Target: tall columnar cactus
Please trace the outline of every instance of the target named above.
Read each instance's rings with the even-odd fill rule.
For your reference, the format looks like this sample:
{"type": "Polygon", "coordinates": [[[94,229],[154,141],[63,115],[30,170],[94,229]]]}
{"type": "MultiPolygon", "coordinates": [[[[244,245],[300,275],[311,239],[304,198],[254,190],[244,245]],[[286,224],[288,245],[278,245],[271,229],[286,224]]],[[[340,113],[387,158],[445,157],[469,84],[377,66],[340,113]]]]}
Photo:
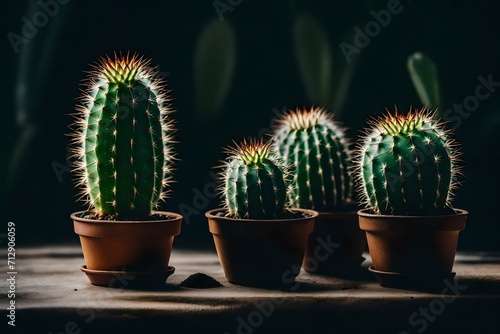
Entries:
{"type": "Polygon", "coordinates": [[[223,185],[221,189],[229,216],[237,218],[258,219],[271,219],[283,217],[287,205],[289,184],[287,168],[280,159],[271,154],[270,143],[255,140],[245,141],[240,144],[235,144],[235,148],[231,147],[225,150],[229,156],[223,167],[222,175],[223,185]]]}
{"type": "Polygon", "coordinates": [[[326,210],[341,206],[351,199],[353,186],[350,170],[350,161],[351,153],[349,149],[349,144],[340,125],[333,120],[333,115],[320,108],[312,108],[308,110],[302,110],[290,111],[282,116],[275,124],[274,137],[274,149],[280,157],[292,166],[293,180],[292,206],[320,210],[326,210]]]}
{"type": "Polygon", "coordinates": [[[452,193],[457,184],[456,177],[460,169],[457,164],[460,154],[454,142],[450,137],[450,131],[444,129],[443,125],[434,118],[434,114],[424,109],[420,111],[410,109],[407,115],[398,114],[397,109],[394,115],[388,112],[383,116],[371,121],[371,128],[367,130],[366,135],[362,140],[358,149],[356,163],[356,169],[363,201],[378,214],[411,215],[435,215],[448,212],[451,205],[452,193]]]}
{"type": "Polygon", "coordinates": [[[79,175],[79,182],[83,187],[82,196],[88,198],[98,216],[112,216],[118,219],[146,219],[166,194],[165,189],[170,179],[172,155],[171,148],[171,136],[173,128],[163,80],[159,76],[155,68],[150,65],[150,61],[136,55],[115,55],[113,60],[108,57],[100,59],[93,68],[84,84],[82,102],[78,107],[75,137],[75,154],[78,160],[77,171],[79,175]]]}

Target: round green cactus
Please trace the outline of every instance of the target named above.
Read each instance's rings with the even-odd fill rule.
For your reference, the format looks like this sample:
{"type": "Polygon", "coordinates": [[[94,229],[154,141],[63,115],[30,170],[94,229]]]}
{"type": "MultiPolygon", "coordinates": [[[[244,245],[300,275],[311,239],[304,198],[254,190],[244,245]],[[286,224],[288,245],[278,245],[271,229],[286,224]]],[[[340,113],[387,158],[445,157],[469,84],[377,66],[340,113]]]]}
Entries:
{"type": "Polygon", "coordinates": [[[83,187],[82,196],[88,199],[95,209],[97,216],[112,216],[118,219],[145,219],[166,195],[165,189],[170,179],[172,152],[171,148],[173,127],[163,81],[159,76],[155,68],[150,65],[150,61],[136,55],[119,56],[115,54],[113,58],[101,58],[90,73],[84,84],[82,103],[77,108],[77,118],[75,136],[75,152],[78,162],[76,169],[79,176],[79,184],[83,187]]]}
{"type": "Polygon", "coordinates": [[[271,219],[280,218],[284,215],[287,203],[289,184],[287,168],[282,161],[271,153],[270,142],[265,143],[261,140],[246,140],[239,144],[235,143],[235,147],[225,149],[229,156],[223,167],[222,175],[223,185],[220,190],[224,197],[229,216],[237,218],[256,219],[271,219]]]}
{"type": "Polygon", "coordinates": [[[312,108],[308,110],[302,110],[290,111],[282,116],[276,123],[274,132],[273,145],[276,152],[286,163],[292,165],[293,180],[292,207],[308,208],[318,210],[327,210],[342,206],[351,200],[353,185],[350,170],[351,153],[349,149],[349,144],[340,125],[333,120],[333,114],[325,112],[322,108],[312,108]]]}
{"type": "Polygon", "coordinates": [[[402,215],[435,215],[450,212],[453,191],[457,185],[456,178],[460,171],[458,164],[460,154],[449,130],[445,130],[442,124],[434,118],[434,114],[424,109],[420,111],[410,109],[407,115],[398,114],[397,109],[394,115],[388,113],[371,121],[371,127],[366,131],[366,135],[362,140],[357,152],[356,163],[356,172],[363,202],[379,214],[402,215]]]}

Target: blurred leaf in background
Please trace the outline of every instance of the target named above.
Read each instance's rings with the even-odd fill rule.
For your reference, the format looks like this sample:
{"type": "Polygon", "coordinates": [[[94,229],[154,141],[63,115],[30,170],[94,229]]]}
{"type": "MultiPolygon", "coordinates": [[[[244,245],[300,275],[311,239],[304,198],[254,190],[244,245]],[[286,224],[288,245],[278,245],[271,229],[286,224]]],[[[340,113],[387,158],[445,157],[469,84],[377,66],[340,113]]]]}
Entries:
{"type": "Polygon", "coordinates": [[[312,103],[325,106],[330,104],[331,90],[332,56],[330,44],[324,31],[313,17],[306,15],[301,15],[296,18],[294,29],[294,36],[296,52],[300,70],[304,81],[308,96],[312,103]]]}
{"type": "Polygon", "coordinates": [[[234,71],[236,54],[236,49],[235,34],[232,27],[227,23],[222,22],[218,19],[213,19],[206,27],[202,33],[198,42],[196,49],[194,65],[195,95],[196,110],[201,119],[212,118],[216,117],[228,92],[234,71]]]}
{"type": "MultiPolygon", "coordinates": [[[[440,93],[438,76],[436,66],[432,60],[421,52],[417,52],[409,56],[407,63],[408,70],[412,81],[415,88],[423,105],[433,110],[441,107],[440,93]]],[[[438,110],[438,115],[440,115],[442,111],[438,110]]]]}
{"type": "Polygon", "coordinates": [[[312,104],[330,107],[337,113],[341,113],[354,69],[356,66],[358,56],[350,65],[346,61],[342,61],[344,57],[332,51],[331,46],[326,33],[314,17],[307,15],[299,15],[295,22],[293,34],[297,58],[300,70],[309,99],[312,104]]]}
{"type": "MultiPolygon", "coordinates": [[[[8,170],[6,174],[6,184],[2,198],[9,195],[27,172],[33,162],[33,155],[29,153],[34,151],[33,147],[40,134],[43,123],[49,121],[46,114],[42,113],[43,100],[47,90],[47,82],[50,71],[55,64],[55,52],[58,47],[65,22],[71,9],[71,3],[52,8],[53,14],[47,16],[46,24],[38,27],[35,34],[29,38],[23,37],[25,41],[19,48],[18,59],[18,68],[15,86],[15,123],[8,127],[15,142],[9,160],[8,170]]],[[[39,17],[43,12],[38,1],[32,0],[27,2],[26,18],[33,18],[36,13],[39,17]]]]}
{"type": "Polygon", "coordinates": [[[347,96],[353,74],[357,66],[360,56],[354,56],[349,64],[341,52],[337,52],[339,53],[334,53],[335,64],[335,71],[332,76],[332,94],[333,96],[330,104],[335,112],[338,114],[342,113],[343,109],[347,96]]]}

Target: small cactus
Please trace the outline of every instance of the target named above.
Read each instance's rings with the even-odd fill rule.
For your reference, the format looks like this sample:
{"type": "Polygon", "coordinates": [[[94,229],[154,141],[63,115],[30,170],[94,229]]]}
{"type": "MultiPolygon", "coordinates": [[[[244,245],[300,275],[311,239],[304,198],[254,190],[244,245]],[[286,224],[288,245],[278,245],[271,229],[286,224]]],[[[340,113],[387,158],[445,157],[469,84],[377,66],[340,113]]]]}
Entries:
{"type": "Polygon", "coordinates": [[[225,205],[229,217],[251,219],[269,219],[282,218],[286,211],[289,185],[287,168],[282,161],[271,153],[271,143],[252,139],[248,141],[244,140],[240,145],[235,143],[235,147],[228,147],[225,152],[230,155],[223,166],[222,176],[223,185],[220,190],[225,200],[225,205]]]}
{"type": "Polygon", "coordinates": [[[357,152],[356,163],[356,171],[363,202],[374,210],[378,214],[401,215],[435,215],[450,212],[453,191],[457,185],[456,177],[461,172],[458,164],[460,154],[454,140],[450,138],[451,132],[444,129],[443,124],[436,120],[433,113],[426,109],[412,111],[411,108],[407,115],[402,115],[395,111],[394,115],[388,113],[371,121],[371,128],[367,130],[366,135],[362,140],[357,152]]]}
{"type": "Polygon", "coordinates": [[[286,163],[291,165],[293,177],[292,207],[310,208],[317,210],[327,210],[344,205],[351,199],[353,186],[350,170],[351,153],[349,149],[349,144],[340,125],[333,120],[333,114],[325,112],[322,108],[312,108],[308,111],[302,110],[290,111],[279,119],[275,125],[273,144],[274,150],[286,163]]]}
{"type": "Polygon", "coordinates": [[[98,216],[110,216],[120,220],[129,219],[144,219],[150,216],[151,212],[166,195],[165,187],[169,185],[172,159],[171,140],[173,128],[163,80],[159,76],[155,68],[150,65],[150,61],[136,55],[128,55],[124,56],[115,54],[113,60],[109,57],[101,58],[94,66],[84,84],[82,103],[77,106],[77,117],[74,145],[74,149],[77,160],[78,183],[82,186],[82,197],[88,198],[98,216]]]}

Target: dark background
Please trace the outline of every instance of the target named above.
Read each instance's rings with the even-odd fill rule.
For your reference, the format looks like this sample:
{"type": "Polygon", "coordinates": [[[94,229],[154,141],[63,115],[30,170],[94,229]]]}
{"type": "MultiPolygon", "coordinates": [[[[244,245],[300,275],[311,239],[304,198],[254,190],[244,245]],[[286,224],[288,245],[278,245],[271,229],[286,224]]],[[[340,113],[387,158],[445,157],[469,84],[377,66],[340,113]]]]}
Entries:
{"type": "MultiPolygon", "coordinates": [[[[353,27],[363,28],[373,18],[369,11],[386,9],[388,1],[270,1],[245,0],[223,15],[226,28],[231,30],[235,40],[234,68],[229,88],[221,106],[210,114],[196,109],[195,64],[198,43],[208,24],[220,21],[212,1],[159,1],[148,0],[70,1],[16,53],[6,35],[11,32],[21,35],[24,17],[28,18],[41,9],[36,1],[2,1],[0,9],[2,28],[1,53],[1,168],[0,173],[2,230],[9,220],[17,223],[17,240],[22,243],[51,243],[63,241],[77,242],[69,216],[71,212],[85,209],[82,203],[77,203],[72,174],[68,170],[68,134],[80,82],[98,56],[122,50],[136,51],[150,58],[167,78],[178,127],[176,151],[179,158],[171,197],[161,208],[177,212],[200,203],[199,208],[191,212],[175,245],[187,247],[204,247],[212,244],[203,212],[219,205],[219,199],[213,196],[210,172],[222,157],[221,148],[246,136],[255,136],[267,130],[275,110],[307,106],[315,102],[308,95],[297,59],[294,29],[297,20],[304,17],[317,22],[327,39],[333,61],[333,75],[352,65],[352,76],[343,107],[336,111],[339,119],[348,127],[353,138],[359,135],[368,118],[396,105],[404,112],[411,105],[419,107],[421,103],[410,79],[406,66],[408,56],[417,51],[423,52],[435,62],[439,74],[444,110],[474,94],[479,75],[499,82],[500,36],[500,1],[416,1],[402,0],[403,12],[392,16],[392,22],[362,50],[354,63],[347,65],[338,45],[343,41],[353,44],[353,27]],[[206,185],[210,196],[206,202],[195,196],[197,190],[203,193],[206,185]]],[[[465,166],[461,188],[454,206],[471,211],[467,226],[460,239],[460,249],[500,250],[500,225],[497,217],[500,183],[498,172],[500,130],[500,89],[479,105],[456,131],[456,137],[463,147],[465,166]]]]}

